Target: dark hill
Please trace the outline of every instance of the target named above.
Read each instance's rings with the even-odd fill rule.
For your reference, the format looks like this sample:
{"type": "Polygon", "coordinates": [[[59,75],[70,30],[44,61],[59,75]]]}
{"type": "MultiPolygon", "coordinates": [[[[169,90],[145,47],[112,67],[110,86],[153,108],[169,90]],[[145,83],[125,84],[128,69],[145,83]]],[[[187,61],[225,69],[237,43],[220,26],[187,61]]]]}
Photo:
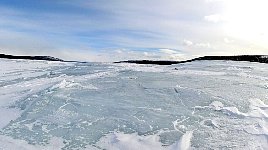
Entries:
{"type": "Polygon", "coordinates": [[[64,60],[57,58],[49,56],[16,56],[12,55],[0,54],[0,58],[13,59],[20,59],[35,60],[40,60],[55,61],[64,61],[64,60]]]}
{"type": "MultiPolygon", "coordinates": [[[[247,61],[251,62],[268,63],[268,55],[240,55],[236,56],[208,56],[200,57],[184,61],[163,61],[145,60],[133,60],[114,62],[117,63],[126,63],[145,64],[166,65],[170,65],[175,64],[190,62],[204,60],[217,60],[236,61],[247,61]]],[[[0,58],[13,59],[18,59],[37,60],[58,61],[63,61],[65,60],[49,56],[16,56],[12,55],[0,54],[0,58]]],[[[77,62],[75,61],[65,61],[66,62],[77,62]]]]}
{"type": "Polygon", "coordinates": [[[183,63],[195,61],[206,60],[218,60],[235,61],[244,61],[255,62],[264,63],[268,63],[268,55],[239,55],[237,56],[207,56],[195,58],[190,60],[182,61],[162,61],[144,60],[132,60],[116,62],[114,63],[128,63],[143,64],[147,64],[164,65],[169,65],[183,63]]]}

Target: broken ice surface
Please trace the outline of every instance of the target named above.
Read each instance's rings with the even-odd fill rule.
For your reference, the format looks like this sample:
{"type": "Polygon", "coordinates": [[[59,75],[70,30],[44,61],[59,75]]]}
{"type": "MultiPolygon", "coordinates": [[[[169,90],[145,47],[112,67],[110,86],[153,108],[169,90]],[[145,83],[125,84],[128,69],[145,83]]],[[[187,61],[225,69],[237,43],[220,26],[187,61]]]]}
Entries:
{"type": "Polygon", "coordinates": [[[267,139],[268,135],[268,116],[267,95],[268,77],[267,64],[243,62],[219,61],[198,61],[189,63],[166,66],[104,63],[75,63],[17,60],[9,60],[1,59],[0,78],[0,149],[189,149],[268,149],[267,139]]]}

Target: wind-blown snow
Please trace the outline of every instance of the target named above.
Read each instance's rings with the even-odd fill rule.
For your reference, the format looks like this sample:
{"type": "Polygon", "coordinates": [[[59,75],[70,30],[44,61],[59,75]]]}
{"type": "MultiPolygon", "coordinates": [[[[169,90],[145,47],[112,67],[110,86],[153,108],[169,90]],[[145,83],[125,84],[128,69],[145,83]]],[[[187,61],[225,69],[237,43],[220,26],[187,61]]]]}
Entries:
{"type": "Polygon", "coordinates": [[[169,66],[97,63],[72,63],[0,59],[0,78],[0,149],[34,149],[109,149],[113,150],[128,149],[164,149],[173,150],[178,149],[182,150],[193,149],[268,149],[268,91],[268,68],[267,64],[243,62],[219,61],[200,61],[169,66]]]}

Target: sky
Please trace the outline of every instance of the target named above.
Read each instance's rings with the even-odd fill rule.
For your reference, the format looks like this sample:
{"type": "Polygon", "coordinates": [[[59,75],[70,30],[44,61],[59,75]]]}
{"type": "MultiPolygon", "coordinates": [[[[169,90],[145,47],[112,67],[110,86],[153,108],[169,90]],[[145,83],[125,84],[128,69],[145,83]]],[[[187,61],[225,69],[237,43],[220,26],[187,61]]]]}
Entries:
{"type": "Polygon", "coordinates": [[[253,54],[268,54],[268,17],[267,0],[0,0],[0,53],[16,55],[48,55],[68,60],[96,61],[103,62],[136,59],[171,60],[182,60],[207,55],[230,55],[253,54]]]}

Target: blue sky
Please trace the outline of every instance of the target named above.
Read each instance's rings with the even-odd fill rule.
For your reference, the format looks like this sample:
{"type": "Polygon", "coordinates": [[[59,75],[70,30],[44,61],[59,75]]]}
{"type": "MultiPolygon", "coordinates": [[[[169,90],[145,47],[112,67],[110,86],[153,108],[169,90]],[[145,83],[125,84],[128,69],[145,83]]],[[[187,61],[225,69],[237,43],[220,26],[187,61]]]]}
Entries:
{"type": "Polygon", "coordinates": [[[113,61],[131,59],[159,59],[180,60],[203,55],[223,55],[246,54],[267,54],[267,36],[268,32],[266,28],[268,24],[265,19],[266,9],[262,6],[268,3],[264,0],[236,0],[234,1],[228,0],[117,0],[24,0],[0,0],[0,52],[17,55],[50,55],[70,60],[101,61],[113,61]],[[248,13],[248,10],[252,10],[256,13],[248,13]]]}

